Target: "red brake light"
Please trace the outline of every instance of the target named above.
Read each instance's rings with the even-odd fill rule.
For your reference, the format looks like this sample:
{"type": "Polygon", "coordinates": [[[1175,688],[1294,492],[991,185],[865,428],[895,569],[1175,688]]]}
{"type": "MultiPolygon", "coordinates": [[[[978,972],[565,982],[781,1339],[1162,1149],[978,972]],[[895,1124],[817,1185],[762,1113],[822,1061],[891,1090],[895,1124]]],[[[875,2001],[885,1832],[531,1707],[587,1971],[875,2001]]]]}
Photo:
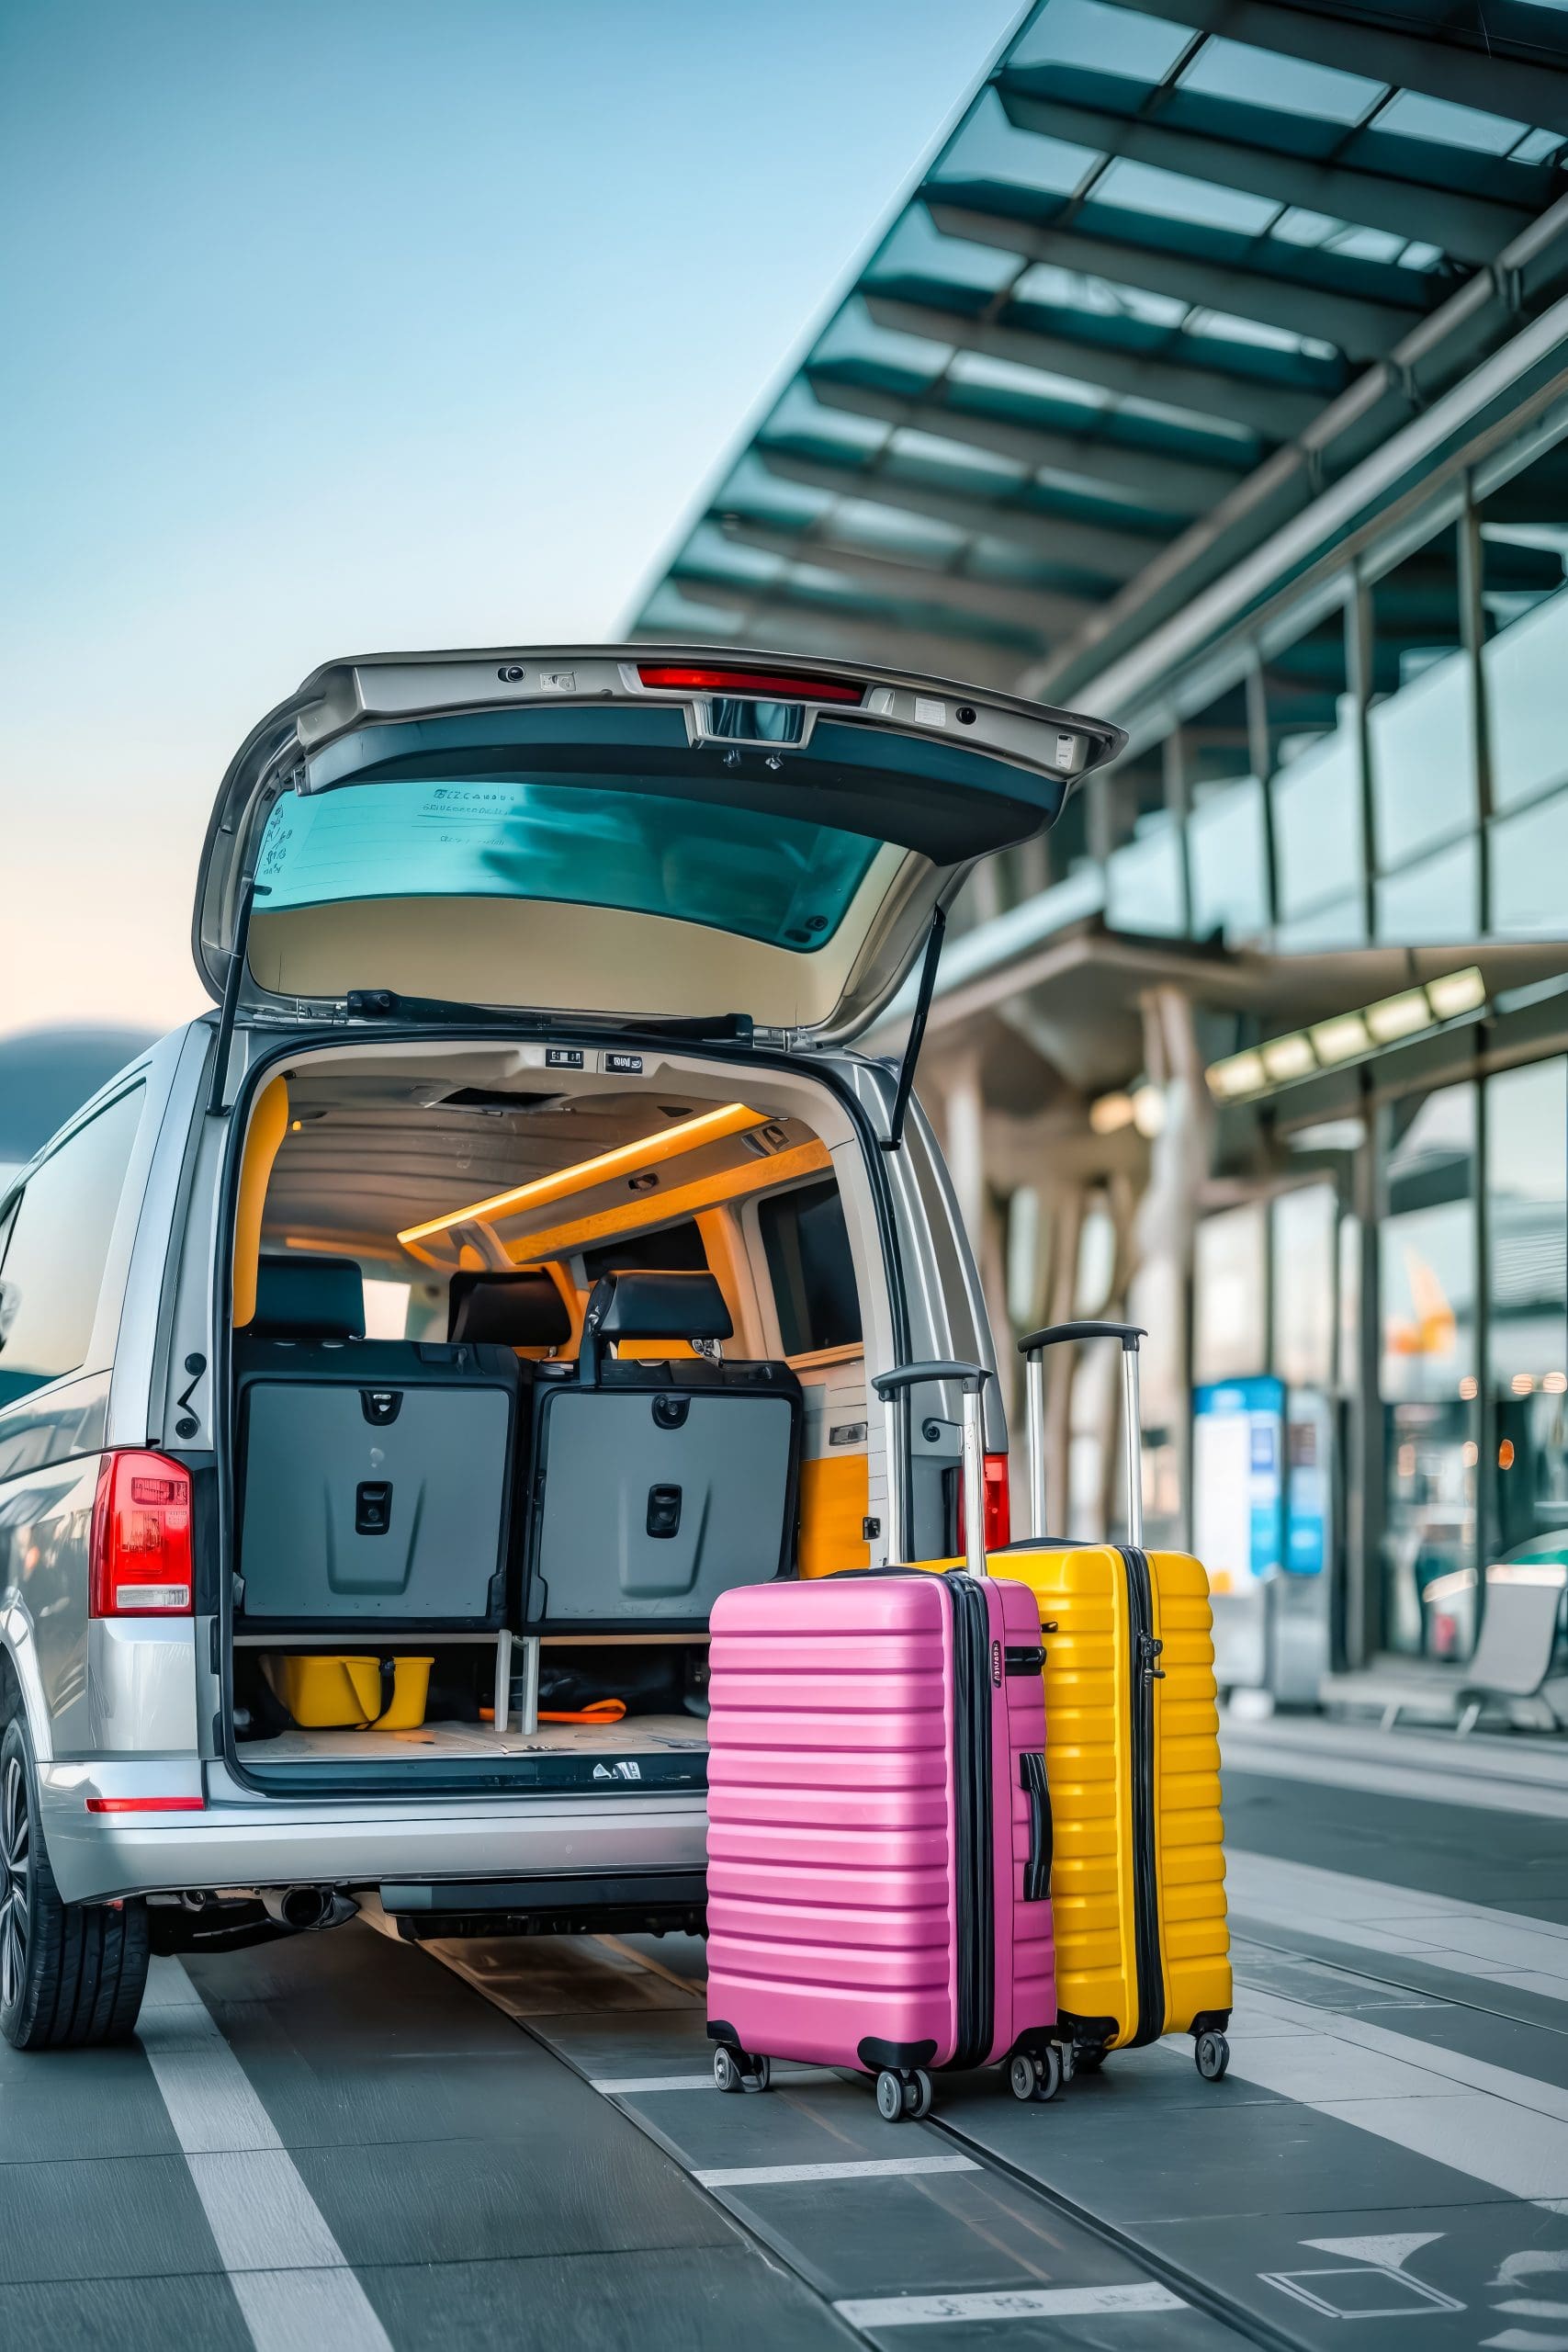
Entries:
{"type": "Polygon", "coordinates": [[[653,663],[638,665],[638,678],[646,687],[745,695],[792,700],[807,700],[859,706],[864,697],[862,685],[842,680],[785,675],[768,672],[653,663]]]}
{"type": "MultiPolygon", "coordinates": [[[[1009,1459],[1006,1453],[988,1453],[984,1456],[984,1544],[987,1553],[1002,1549],[1010,1540],[1010,1498],[1009,1477],[1009,1459]]],[[[956,1552],[961,1555],[965,1551],[966,1536],[964,1494],[960,1484],[957,1505],[956,1552]]]]}
{"type": "Polygon", "coordinates": [[[199,1796],[141,1796],[118,1798],[90,1797],[85,1800],[85,1809],[91,1814],[114,1814],[156,1812],[186,1812],[205,1809],[205,1800],[199,1796]]]}
{"type": "Polygon", "coordinates": [[[90,1606],[93,1616],[192,1612],[191,1480],[187,1472],[177,1464],[149,1451],[107,1453],[100,1468],[92,1521],[90,1560],[90,1606]]]}

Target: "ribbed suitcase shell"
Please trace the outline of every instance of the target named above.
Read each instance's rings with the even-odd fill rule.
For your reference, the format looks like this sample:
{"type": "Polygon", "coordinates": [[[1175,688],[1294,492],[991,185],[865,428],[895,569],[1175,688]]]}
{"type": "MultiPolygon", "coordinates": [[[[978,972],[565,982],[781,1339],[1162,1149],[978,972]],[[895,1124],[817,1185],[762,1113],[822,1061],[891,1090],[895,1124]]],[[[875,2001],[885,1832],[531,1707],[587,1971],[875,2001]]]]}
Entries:
{"type": "Polygon", "coordinates": [[[1137,1961],[1136,1830],[1134,1792],[1141,1749],[1135,1688],[1144,1668],[1135,1657],[1128,1555],[1111,1544],[1053,1548],[1045,1539],[993,1555],[998,1574],[1032,1587],[1044,1626],[1048,1773],[1055,1828],[1053,1891],[1058,2011],[1082,2048],[1121,2046],[1193,2030],[1208,2018],[1223,2028],[1232,1999],[1223,1845],[1217,1700],[1207,1577],[1200,1563],[1182,1553],[1145,1552],[1160,1679],[1153,1679],[1152,1838],[1158,1958],[1164,1993],[1157,2018],[1143,2014],[1137,1961]]]}
{"type": "Polygon", "coordinates": [[[959,1960],[965,1924],[959,1829],[964,1761],[955,1757],[955,1608],[945,1577],[882,1572],[729,1591],[713,1610],[709,1685],[708,1989],[710,2032],[752,2054],[864,2067],[986,2063],[1023,2045],[1043,2053],[1055,2016],[1051,1902],[1023,1896],[1032,1823],[1021,1759],[1045,1745],[1042,1686],[1037,1674],[1004,1671],[1005,1651],[1040,1647],[1039,1611],[1022,1583],[962,1578],[986,1597],[992,1795],[992,2019],[982,2048],[961,2051],[959,1960]]]}

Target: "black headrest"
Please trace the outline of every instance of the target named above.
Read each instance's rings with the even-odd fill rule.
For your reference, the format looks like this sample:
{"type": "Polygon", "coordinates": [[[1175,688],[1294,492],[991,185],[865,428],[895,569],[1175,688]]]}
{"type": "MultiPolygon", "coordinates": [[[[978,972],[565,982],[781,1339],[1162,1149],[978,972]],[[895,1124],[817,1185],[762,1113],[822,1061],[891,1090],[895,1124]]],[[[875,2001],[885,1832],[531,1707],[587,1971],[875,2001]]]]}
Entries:
{"type": "Polygon", "coordinates": [[[263,1255],[259,1260],[255,1312],[249,1329],[254,1336],[267,1338],[346,1340],[365,1337],[364,1283],[360,1266],[351,1258],[292,1255],[263,1255]]]}
{"type": "Polygon", "coordinates": [[[631,1270],[603,1275],[590,1297],[584,1328],[598,1339],[724,1340],[733,1335],[733,1325],[717,1282],[710,1272],[631,1270]]]}
{"type": "Polygon", "coordinates": [[[504,1272],[481,1270],[458,1272],[452,1277],[448,1295],[448,1340],[516,1347],[555,1347],[570,1338],[571,1319],[559,1290],[547,1273],[538,1270],[504,1272]]]}

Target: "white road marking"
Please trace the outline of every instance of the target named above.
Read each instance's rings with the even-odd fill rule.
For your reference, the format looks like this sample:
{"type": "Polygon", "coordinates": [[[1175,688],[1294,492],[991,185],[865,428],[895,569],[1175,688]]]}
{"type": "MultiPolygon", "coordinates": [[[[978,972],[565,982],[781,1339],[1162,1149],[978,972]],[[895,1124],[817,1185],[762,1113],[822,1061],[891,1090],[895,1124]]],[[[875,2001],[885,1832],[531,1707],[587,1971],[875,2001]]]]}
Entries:
{"type": "Polygon", "coordinates": [[[713,2189],[825,2181],[955,2173],[981,2169],[974,2159],[953,2155],[919,2155],[901,2158],[872,2159],[713,2169],[693,2169],[691,2177],[701,2185],[713,2189]]]}
{"type": "Polygon", "coordinates": [[[1168,2288],[1150,2282],[1097,2287],[1021,2289],[965,2293],[839,2301],[832,2308],[852,2325],[866,2329],[1030,2318],[1165,2312],[1190,2307],[1168,2288]]]}
{"type": "Polygon", "coordinates": [[[1254,2041],[1243,2034],[1234,2042],[1230,2072],[1301,2105],[1389,2141],[1517,2198],[1551,2203],[1568,2197],[1568,2090],[1349,2016],[1277,1996],[1254,1995],[1254,2002],[1308,2031],[1254,2041]]]}
{"type": "Polygon", "coordinates": [[[337,2352],[392,2352],[388,2335],[238,2060],[176,1958],[154,1958],[138,2032],[256,2352],[304,2352],[304,2348],[330,2342],[337,2352]]]}
{"type": "Polygon", "coordinates": [[[1225,1868],[1231,1912],[1292,1935],[1342,1941],[1392,1959],[1415,1959],[1432,1968],[1568,2001],[1568,1926],[1381,1882],[1242,1851],[1231,1851],[1225,1868]]]}

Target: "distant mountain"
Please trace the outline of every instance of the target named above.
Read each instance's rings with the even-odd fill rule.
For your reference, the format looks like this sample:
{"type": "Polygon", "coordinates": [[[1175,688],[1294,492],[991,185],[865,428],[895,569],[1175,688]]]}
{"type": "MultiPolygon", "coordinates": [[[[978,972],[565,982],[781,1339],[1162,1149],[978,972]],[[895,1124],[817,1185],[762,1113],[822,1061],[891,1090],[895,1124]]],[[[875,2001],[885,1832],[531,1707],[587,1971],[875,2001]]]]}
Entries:
{"type": "Polygon", "coordinates": [[[138,1030],[82,1025],[43,1028],[0,1036],[0,1167],[25,1163],[62,1124],[112,1075],[150,1044],[152,1033],[138,1030]]]}

